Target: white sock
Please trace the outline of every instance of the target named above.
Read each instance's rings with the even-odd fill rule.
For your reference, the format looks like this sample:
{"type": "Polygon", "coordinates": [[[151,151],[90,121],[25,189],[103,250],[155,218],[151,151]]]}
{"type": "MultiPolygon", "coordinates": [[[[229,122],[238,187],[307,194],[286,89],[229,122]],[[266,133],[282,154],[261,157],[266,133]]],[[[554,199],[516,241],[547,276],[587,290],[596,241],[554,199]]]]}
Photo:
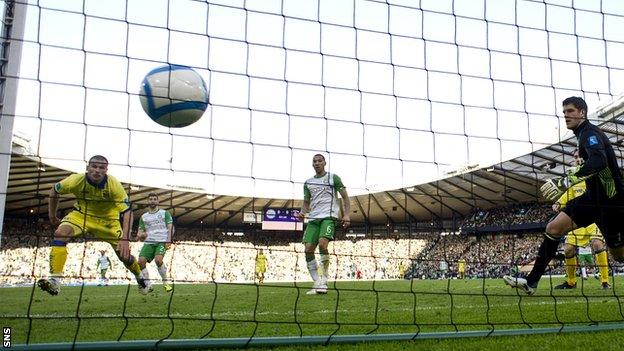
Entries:
{"type": "Polygon", "coordinates": [[[329,275],[328,273],[330,262],[330,256],[328,255],[321,254],[320,261],[321,266],[322,270],[321,274],[324,280],[327,281],[329,275]]]}
{"type": "Polygon", "coordinates": [[[158,271],[162,279],[163,283],[166,283],[167,281],[167,268],[165,264],[166,263],[162,263],[162,265],[158,267],[158,271]]]}
{"type": "Polygon", "coordinates": [[[308,261],[307,262],[308,269],[311,276],[314,282],[317,282],[319,278],[318,273],[317,264],[315,258],[314,260],[308,261]]]}
{"type": "Polygon", "coordinates": [[[142,270],[140,276],[141,277],[146,280],[149,280],[149,273],[147,267],[143,269],[142,270]]]}
{"type": "Polygon", "coordinates": [[[61,280],[59,276],[51,276],[49,280],[51,284],[56,285],[58,287],[60,287],[61,283],[61,280]]]}
{"type": "Polygon", "coordinates": [[[587,278],[586,267],[582,267],[581,269],[582,273],[582,277],[585,278],[587,278]]]}

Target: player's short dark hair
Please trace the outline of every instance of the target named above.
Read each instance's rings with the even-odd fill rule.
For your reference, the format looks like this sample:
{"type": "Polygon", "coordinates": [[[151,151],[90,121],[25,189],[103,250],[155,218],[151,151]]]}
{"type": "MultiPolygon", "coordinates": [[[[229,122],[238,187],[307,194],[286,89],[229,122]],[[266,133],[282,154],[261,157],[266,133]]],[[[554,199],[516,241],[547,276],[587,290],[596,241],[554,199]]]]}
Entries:
{"type": "Polygon", "coordinates": [[[571,104],[574,106],[579,110],[584,110],[586,115],[587,115],[588,109],[587,105],[584,99],[580,97],[574,96],[565,99],[562,104],[563,106],[571,104]]]}
{"type": "Polygon", "coordinates": [[[154,197],[158,198],[158,195],[156,193],[152,192],[148,194],[148,198],[150,197],[154,197]]]}
{"type": "Polygon", "coordinates": [[[101,155],[95,155],[91,157],[88,162],[89,164],[94,163],[103,163],[107,165],[108,165],[108,161],[107,158],[101,155]]]}
{"type": "Polygon", "coordinates": [[[324,162],[325,160],[325,159],[324,155],[320,154],[315,154],[313,157],[313,158],[318,156],[322,158],[324,162]]]}

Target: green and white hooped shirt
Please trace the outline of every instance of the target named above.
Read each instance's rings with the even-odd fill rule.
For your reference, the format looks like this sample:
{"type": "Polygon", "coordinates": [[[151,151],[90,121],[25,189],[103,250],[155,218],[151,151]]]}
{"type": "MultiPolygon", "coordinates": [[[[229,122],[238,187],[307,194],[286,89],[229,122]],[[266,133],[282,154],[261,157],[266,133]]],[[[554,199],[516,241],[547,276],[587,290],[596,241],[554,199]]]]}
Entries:
{"type": "Polygon", "coordinates": [[[310,212],[308,216],[310,220],[327,218],[331,217],[336,218],[340,218],[340,206],[338,200],[338,192],[345,187],[338,175],[327,172],[322,176],[309,178],[304,184],[304,200],[310,202],[310,212]]]}

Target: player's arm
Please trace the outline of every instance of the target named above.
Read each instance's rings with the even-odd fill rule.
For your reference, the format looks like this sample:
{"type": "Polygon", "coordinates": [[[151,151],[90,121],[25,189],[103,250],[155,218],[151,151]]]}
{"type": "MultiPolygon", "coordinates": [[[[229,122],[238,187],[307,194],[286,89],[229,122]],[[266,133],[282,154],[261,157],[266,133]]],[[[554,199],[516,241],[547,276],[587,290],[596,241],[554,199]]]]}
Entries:
{"type": "Polygon", "coordinates": [[[309,190],[306,183],[305,185],[304,183],[304,198],[301,210],[299,212],[297,215],[297,218],[302,221],[304,220],[306,214],[309,213],[310,209],[310,203],[311,195],[309,190]]]}
{"type": "Polygon", "coordinates": [[[123,238],[125,239],[129,239],[129,235],[131,231],[132,224],[133,218],[133,213],[129,208],[128,210],[122,213],[122,220],[123,238]]]}
{"type": "Polygon", "coordinates": [[[81,175],[75,174],[69,176],[57,183],[51,188],[49,193],[48,212],[49,218],[52,224],[56,226],[60,224],[60,220],[57,216],[57,213],[60,195],[70,193],[72,189],[76,183],[76,179],[81,175]]]}
{"type": "Polygon", "coordinates": [[[165,222],[167,225],[168,232],[167,237],[167,241],[165,245],[166,248],[169,249],[171,245],[174,228],[173,225],[173,220],[171,214],[167,211],[165,211],[165,222]]]}
{"type": "Polygon", "coordinates": [[[544,184],[540,189],[545,198],[550,200],[554,200],[568,188],[608,168],[607,156],[604,143],[600,135],[595,130],[590,130],[581,133],[578,138],[579,146],[587,153],[587,157],[581,166],[567,173],[565,177],[550,179],[544,184]]]}
{"type": "Polygon", "coordinates": [[[343,227],[348,227],[350,224],[350,199],[347,192],[346,188],[343,187],[340,191],[339,190],[342,199],[343,213],[342,223],[343,227]]]}
{"type": "Polygon", "coordinates": [[[304,200],[302,207],[299,213],[298,214],[299,219],[302,220],[303,220],[306,214],[310,212],[310,201],[308,200],[304,200]]]}
{"type": "Polygon", "coordinates": [[[142,241],[146,239],[147,235],[145,228],[145,223],[143,219],[143,216],[141,216],[139,220],[137,236],[138,241],[142,241]]]}
{"type": "Polygon", "coordinates": [[[145,240],[147,235],[144,229],[139,229],[137,233],[137,238],[139,241],[143,241],[145,240]]]}
{"type": "Polygon", "coordinates": [[[340,194],[341,195],[342,203],[343,216],[341,221],[344,228],[348,227],[350,224],[350,199],[346,189],[339,176],[334,174],[334,185],[340,194]]]}
{"type": "Polygon", "coordinates": [[[594,130],[590,130],[583,133],[579,137],[579,144],[582,144],[588,156],[583,164],[574,174],[578,177],[589,177],[599,172],[608,167],[607,156],[605,149],[605,145],[599,135],[598,136],[594,130]]]}
{"type": "Polygon", "coordinates": [[[576,197],[575,191],[579,185],[575,185],[567,189],[564,194],[562,194],[552,206],[553,211],[557,212],[561,210],[566,206],[568,201],[576,197]]]}
{"type": "Polygon", "coordinates": [[[50,222],[55,226],[59,225],[61,220],[57,217],[57,213],[59,201],[59,194],[55,191],[56,186],[55,184],[55,186],[51,188],[49,193],[48,212],[50,222]]]}
{"type": "Polygon", "coordinates": [[[127,259],[130,255],[129,240],[129,236],[131,229],[133,215],[131,210],[129,209],[122,213],[122,237],[119,241],[117,247],[122,258],[127,259]]]}
{"type": "Polygon", "coordinates": [[[117,250],[121,258],[126,259],[130,258],[129,238],[132,226],[133,216],[133,212],[127,193],[120,182],[112,177],[108,180],[113,182],[111,188],[111,194],[113,199],[116,203],[121,217],[122,235],[117,245],[117,250]]]}
{"type": "Polygon", "coordinates": [[[111,270],[113,268],[112,265],[112,263],[109,257],[107,256],[106,258],[108,262],[108,266],[111,270]]]}
{"type": "Polygon", "coordinates": [[[558,198],[557,202],[561,202],[562,199],[565,192],[573,186],[583,181],[591,176],[581,176],[577,175],[579,168],[574,168],[568,172],[565,176],[548,179],[540,188],[542,195],[547,199],[553,201],[558,198]]]}
{"type": "Polygon", "coordinates": [[[168,233],[167,242],[166,242],[165,246],[168,250],[170,247],[172,242],[173,228],[173,223],[169,223],[168,225],[167,223],[168,233]]]}
{"type": "Polygon", "coordinates": [[[173,233],[173,223],[171,222],[172,223],[167,223],[168,235],[167,241],[170,242],[171,242],[173,233]]]}
{"type": "Polygon", "coordinates": [[[578,138],[579,145],[587,152],[587,158],[582,165],[569,171],[566,176],[562,178],[562,183],[569,187],[581,182],[606,169],[608,170],[608,165],[607,156],[602,138],[593,129],[582,133],[578,138]]]}

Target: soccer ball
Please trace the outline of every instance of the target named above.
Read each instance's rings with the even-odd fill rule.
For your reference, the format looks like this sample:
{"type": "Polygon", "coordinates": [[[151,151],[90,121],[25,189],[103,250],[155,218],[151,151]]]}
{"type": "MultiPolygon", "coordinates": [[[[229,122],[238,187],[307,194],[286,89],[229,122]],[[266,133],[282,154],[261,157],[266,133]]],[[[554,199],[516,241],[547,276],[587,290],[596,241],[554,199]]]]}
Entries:
{"type": "Polygon", "coordinates": [[[142,81],[139,95],[142,108],[151,119],[162,126],[175,128],[188,126],[200,119],[208,105],[208,92],[205,82],[199,74],[189,67],[176,65],[166,65],[151,70],[142,81]]]}

